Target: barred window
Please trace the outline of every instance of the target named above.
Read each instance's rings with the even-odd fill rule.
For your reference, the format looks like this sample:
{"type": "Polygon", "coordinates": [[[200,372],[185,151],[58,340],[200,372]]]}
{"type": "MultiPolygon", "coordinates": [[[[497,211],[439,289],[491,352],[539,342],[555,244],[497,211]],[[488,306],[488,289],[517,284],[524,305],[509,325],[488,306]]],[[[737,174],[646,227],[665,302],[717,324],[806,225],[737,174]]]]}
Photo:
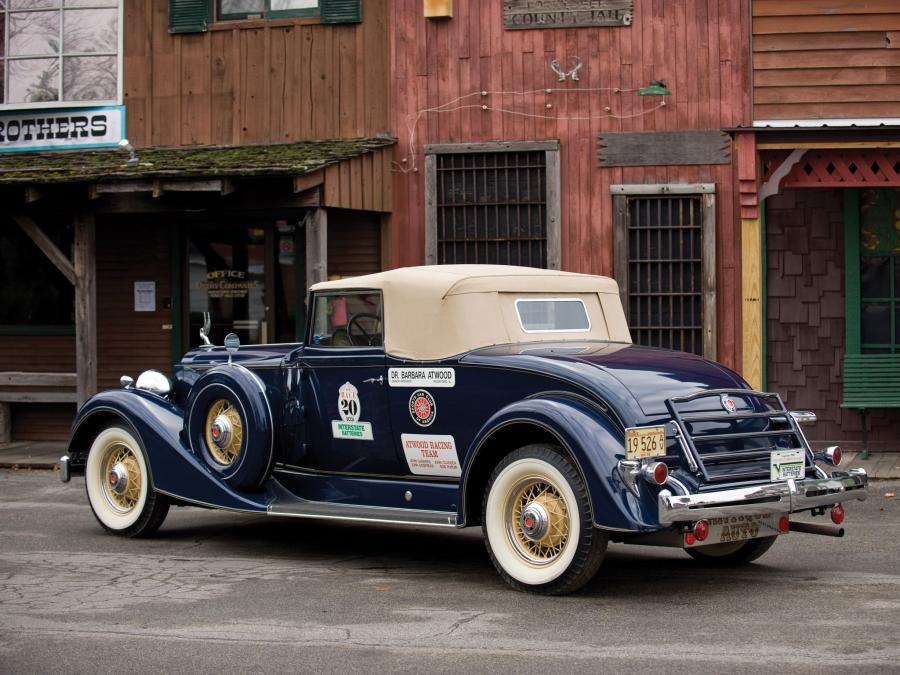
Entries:
{"type": "Polygon", "coordinates": [[[494,143],[426,147],[426,260],[428,264],[502,264],[559,269],[559,190],[558,142],[494,143]]]}
{"type": "Polygon", "coordinates": [[[671,186],[656,193],[646,187],[641,193],[615,197],[617,226],[616,274],[634,343],[694,353],[714,357],[715,347],[714,201],[712,194],[673,194],[671,186]]]}

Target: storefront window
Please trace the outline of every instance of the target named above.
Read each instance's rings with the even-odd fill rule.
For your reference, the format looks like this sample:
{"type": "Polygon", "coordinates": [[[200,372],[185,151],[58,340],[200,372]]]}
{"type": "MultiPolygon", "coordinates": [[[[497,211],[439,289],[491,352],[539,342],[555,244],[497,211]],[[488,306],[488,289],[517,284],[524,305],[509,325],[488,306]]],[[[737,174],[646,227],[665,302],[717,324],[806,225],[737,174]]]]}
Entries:
{"type": "Polygon", "coordinates": [[[190,229],[188,248],[189,324],[189,344],[194,347],[200,344],[199,331],[203,323],[203,312],[210,312],[212,324],[210,338],[219,345],[227,333],[235,332],[244,344],[257,344],[269,341],[265,299],[265,261],[266,231],[265,227],[226,227],[197,225],[190,229]]]}
{"type": "MultiPolygon", "coordinates": [[[[74,333],[74,287],[47,258],[37,246],[14,222],[0,222],[0,333],[13,334],[74,333]]],[[[71,251],[73,236],[71,227],[62,224],[42,223],[42,229],[59,250],[67,254],[71,251]]]]}

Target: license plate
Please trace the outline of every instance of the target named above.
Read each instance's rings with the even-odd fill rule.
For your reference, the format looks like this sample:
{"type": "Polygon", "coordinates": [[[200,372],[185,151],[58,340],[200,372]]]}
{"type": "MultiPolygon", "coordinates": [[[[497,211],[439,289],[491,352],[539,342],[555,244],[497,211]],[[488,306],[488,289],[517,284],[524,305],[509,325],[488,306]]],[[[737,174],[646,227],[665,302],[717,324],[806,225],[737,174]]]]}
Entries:
{"type": "Polygon", "coordinates": [[[707,539],[692,545],[685,544],[685,548],[694,548],[707,545],[729,543],[781,534],[778,529],[779,515],[736,515],[708,519],[710,526],[707,539]]]}
{"type": "Polygon", "coordinates": [[[771,457],[770,464],[772,481],[784,481],[790,479],[803,479],[805,476],[805,453],[803,449],[792,449],[788,450],[776,450],[771,452],[771,457]]]}
{"type": "Polygon", "coordinates": [[[626,459],[640,459],[665,455],[665,426],[651,427],[626,428],[626,459]]]}

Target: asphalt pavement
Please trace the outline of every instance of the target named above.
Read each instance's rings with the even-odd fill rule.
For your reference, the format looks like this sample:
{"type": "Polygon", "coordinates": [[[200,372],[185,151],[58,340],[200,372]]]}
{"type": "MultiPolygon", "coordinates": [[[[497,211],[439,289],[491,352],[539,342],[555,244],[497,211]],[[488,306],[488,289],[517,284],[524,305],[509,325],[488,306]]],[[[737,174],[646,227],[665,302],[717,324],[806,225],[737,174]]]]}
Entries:
{"type": "Polygon", "coordinates": [[[478,530],[454,531],[280,519],[175,507],[156,537],[134,541],[104,534],[86,503],[83,478],[62,485],[51,471],[0,471],[0,673],[60,672],[325,673],[386,672],[509,673],[586,672],[749,673],[900,672],[900,484],[873,481],[869,501],[848,505],[845,539],[793,533],[785,536],[756,564],[727,570],[704,566],[678,550],[612,545],[599,575],[582,593],[561,598],[538,597],[510,590],[493,571],[478,530]]]}

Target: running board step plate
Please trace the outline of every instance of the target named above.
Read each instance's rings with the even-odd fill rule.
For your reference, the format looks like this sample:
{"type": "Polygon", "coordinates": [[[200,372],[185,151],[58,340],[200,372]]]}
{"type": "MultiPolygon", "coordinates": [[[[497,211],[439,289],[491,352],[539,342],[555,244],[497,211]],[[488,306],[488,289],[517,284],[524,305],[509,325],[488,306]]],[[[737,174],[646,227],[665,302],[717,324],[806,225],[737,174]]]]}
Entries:
{"type": "Polygon", "coordinates": [[[297,503],[269,506],[267,510],[269,515],[320,519],[331,519],[349,521],[357,521],[441,527],[457,527],[457,513],[448,512],[346,504],[309,501],[302,501],[297,503]]]}

